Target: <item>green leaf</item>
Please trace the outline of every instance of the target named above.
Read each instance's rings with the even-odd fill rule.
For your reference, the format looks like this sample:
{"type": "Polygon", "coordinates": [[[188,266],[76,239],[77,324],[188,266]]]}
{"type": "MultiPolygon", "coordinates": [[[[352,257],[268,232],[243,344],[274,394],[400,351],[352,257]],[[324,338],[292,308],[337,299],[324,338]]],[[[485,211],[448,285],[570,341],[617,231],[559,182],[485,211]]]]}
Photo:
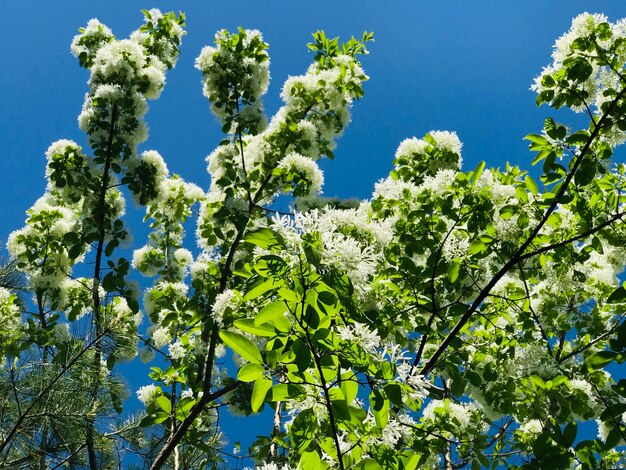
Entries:
{"type": "Polygon", "coordinates": [[[254,381],[251,400],[251,408],[253,412],[257,412],[263,404],[268,391],[269,391],[272,386],[272,380],[268,379],[262,375],[254,381]]]}
{"type": "Polygon", "coordinates": [[[486,163],[485,161],[481,161],[474,170],[470,178],[471,182],[475,185],[480,178],[482,174],[485,167],[486,163]]]}
{"type": "Polygon", "coordinates": [[[578,131],[567,138],[565,142],[570,145],[581,146],[582,146],[588,142],[589,136],[587,132],[588,131],[578,131]]]}
{"type": "Polygon", "coordinates": [[[268,228],[262,228],[248,233],[244,239],[244,241],[255,245],[265,249],[270,249],[276,247],[281,248],[285,248],[285,240],[280,234],[268,228]]]}
{"type": "Polygon", "coordinates": [[[605,447],[608,449],[611,449],[615,447],[619,444],[622,439],[622,435],[619,428],[614,428],[612,429],[611,429],[606,439],[605,447]]]}
{"type": "Polygon", "coordinates": [[[526,175],[525,180],[525,184],[528,190],[533,194],[538,194],[539,190],[537,183],[534,180],[530,175],[526,175]]]}
{"type": "Polygon", "coordinates": [[[274,402],[285,401],[289,399],[296,399],[301,396],[305,393],[301,387],[297,385],[293,384],[280,383],[273,386],[270,393],[268,401],[274,402]]]}
{"type": "Polygon", "coordinates": [[[543,379],[540,377],[536,375],[532,375],[528,377],[537,390],[538,389],[545,389],[546,385],[543,379]]]}
{"type": "Polygon", "coordinates": [[[258,364],[249,363],[242,366],[239,370],[237,376],[238,380],[245,382],[252,382],[256,380],[263,375],[265,370],[264,367],[258,364]]]}
{"type": "Polygon", "coordinates": [[[276,336],[276,331],[271,325],[265,324],[257,325],[253,319],[249,319],[244,319],[234,320],[234,326],[243,331],[257,336],[267,337],[271,337],[276,336]]]}
{"type": "Polygon", "coordinates": [[[613,304],[618,303],[622,303],[626,302],[626,289],[622,286],[620,286],[611,293],[607,300],[607,303],[613,304]]]}
{"type": "Polygon", "coordinates": [[[165,421],[170,418],[169,414],[162,411],[157,411],[159,412],[156,412],[154,417],[152,421],[153,424],[159,424],[165,421]]]}
{"type": "Polygon", "coordinates": [[[252,363],[263,364],[263,360],[257,345],[242,335],[234,332],[226,331],[220,331],[219,334],[224,343],[243,358],[252,363]]]}
{"type": "Polygon", "coordinates": [[[384,428],[388,422],[389,416],[389,401],[382,391],[374,389],[370,395],[370,402],[372,407],[372,411],[377,425],[380,429],[384,428]]]}
{"type": "Polygon", "coordinates": [[[468,251],[470,255],[474,254],[478,254],[486,249],[486,244],[479,240],[474,240],[470,245],[468,251]]]}
{"type": "Polygon", "coordinates": [[[340,384],[341,390],[347,402],[350,403],[355,399],[358,393],[358,384],[355,380],[349,379],[343,379],[340,384]]]}
{"type": "Polygon", "coordinates": [[[585,186],[591,183],[595,177],[597,169],[597,165],[595,161],[590,160],[589,158],[582,159],[582,161],[576,173],[574,178],[575,182],[578,186],[585,186]]]}
{"type": "Polygon", "coordinates": [[[616,353],[612,351],[600,351],[595,353],[588,357],[585,361],[586,364],[589,369],[594,370],[600,369],[612,362],[616,355],[616,353]]]}
{"type": "Polygon", "coordinates": [[[169,415],[171,413],[172,409],[171,403],[170,399],[163,395],[160,395],[156,400],[156,402],[161,409],[166,413],[169,415]]]}
{"type": "Polygon", "coordinates": [[[566,425],[563,431],[563,440],[562,444],[567,448],[571,447],[575,440],[577,433],[577,422],[573,422],[566,425]]]}
{"type": "Polygon", "coordinates": [[[549,141],[543,136],[539,134],[529,134],[524,137],[524,140],[527,140],[531,142],[530,146],[531,150],[535,150],[541,148],[545,146],[549,146],[549,141]]]}
{"type": "Polygon", "coordinates": [[[251,289],[244,294],[244,300],[253,300],[259,297],[269,291],[275,289],[284,285],[284,281],[279,279],[271,278],[265,279],[261,277],[260,281],[252,285],[251,289]]]}
{"type": "Polygon", "coordinates": [[[302,470],[318,470],[323,468],[327,468],[327,465],[321,461],[320,457],[316,450],[311,450],[313,451],[304,452],[301,456],[299,463],[298,468],[302,470]]]}
{"type": "Polygon", "coordinates": [[[289,432],[294,444],[294,448],[298,451],[303,451],[308,448],[314,436],[315,431],[318,427],[316,418],[315,417],[313,409],[310,408],[303,411],[297,415],[292,424],[289,432]]]}
{"type": "Polygon", "coordinates": [[[291,348],[294,353],[296,357],[295,362],[300,372],[305,371],[311,365],[312,359],[312,355],[311,351],[307,345],[302,340],[298,339],[293,343],[291,348]]]}
{"type": "Polygon", "coordinates": [[[446,276],[448,280],[452,283],[453,283],[457,280],[459,273],[460,268],[460,264],[459,262],[455,260],[449,266],[447,270],[446,276]]]}
{"type": "Polygon", "coordinates": [[[269,304],[262,308],[259,312],[254,319],[254,324],[257,325],[270,322],[275,319],[279,317],[284,317],[285,312],[288,310],[286,304],[282,301],[277,301],[269,304]]]}

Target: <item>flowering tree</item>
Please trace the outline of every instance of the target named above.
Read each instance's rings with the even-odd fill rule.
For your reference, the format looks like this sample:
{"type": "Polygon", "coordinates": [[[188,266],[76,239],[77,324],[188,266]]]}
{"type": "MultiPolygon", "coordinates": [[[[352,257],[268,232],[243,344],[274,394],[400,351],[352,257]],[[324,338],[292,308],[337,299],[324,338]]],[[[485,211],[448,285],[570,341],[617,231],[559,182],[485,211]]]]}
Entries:
{"type": "Polygon", "coordinates": [[[626,141],[626,21],[611,23],[602,15],[580,15],[556,44],[552,63],[536,78],[537,103],[588,114],[589,127],[573,130],[548,118],[541,133],[526,136],[542,170],[539,182],[519,168],[461,170],[461,143],[454,132],[436,131],[400,143],[391,174],[376,185],[371,201],[359,202],[317,198],[324,179],[316,160],[333,157],[334,142],[348,124],[352,102],[363,95],[364,73],[358,60],[372,34],[342,44],[318,31],[309,47],[316,55],[306,74],[289,78],[282,89],[283,106],[267,123],[261,100],[269,81],[268,47],[257,30],[220,31],[196,60],[204,91],[226,137],[208,158],[211,187],[206,191],[171,174],[157,151],[136,152],[146,137],[146,101],[160,95],[167,71],[176,64],[185,17],[149,10],[144,24],[127,39],[117,39],[107,27],[93,19],[72,42],[72,51],[90,74],[90,89],[78,122],[89,138],[90,152],[67,139],[52,144],[47,153],[47,192],[29,209],[25,227],[11,234],[7,245],[19,270],[27,276],[34,302],[21,303],[8,285],[0,287],[0,352],[4,359],[0,384],[0,463],[6,467],[112,466],[134,453],[150,468],[216,468],[220,459],[219,409],[247,415],[267,410],[268,430],[249,450],[261,468],[497,468],[613,468],[625,464],[620,447],[626,440],[626,382],[608,371],[626,359],[626,292],[617,279],[626,262],[626,227],[622,223],[626,167],[613,160],[613,148],[626,141]],[[125,393],[116,366],[135,357],[139,347],[153,383],[136,391],[146,408],[136,417],[121,412],[125,393]],[[145,209],[151,230],[147,243],[126,260],[122,246],[130,237],[123,218],[126,195],[145,209]],[[197,214],[197,255],[183,247],[186,220],[197,214]],[[278,213],[271,204],[280,194],[296,197],[293,213],[278,213]],[[577,432],[578,423],[597,420],[598,439],[586,439],[577,432]],[[134,282],[135,270],[155,280],[149,285],[134,282]],[[147,330],[140,329],[141,307],[151,322],[147,330]],[[235,365],[219,359],[231,355],[235,365]]]}

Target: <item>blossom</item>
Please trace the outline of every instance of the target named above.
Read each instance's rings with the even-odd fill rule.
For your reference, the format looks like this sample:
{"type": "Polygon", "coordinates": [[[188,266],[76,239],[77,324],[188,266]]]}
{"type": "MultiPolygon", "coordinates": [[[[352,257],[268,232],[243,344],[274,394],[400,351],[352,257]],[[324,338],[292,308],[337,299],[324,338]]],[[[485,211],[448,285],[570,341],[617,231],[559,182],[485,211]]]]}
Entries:
{"type": "Polygon", "coordinates": [[[116,297],[113,301],[111,305],[112,309],[112,313],[114,314],[116,318],[122,320],[127,319],[132,317],[133,313],[128,304],[126,299],[122,297],[116,297]]]}
{"type": "Polygon", "coordinates": [[[74,56],[78,57],[89,54],[93,48],[97,50],[103,44],[113,39],[112,31],[105,25],[96,19],[91,19],[83,30],[81,34],[75,36],[72,41],[71,46],[71,51],[74,56]]]}
{"type": "Polygon", "coordinates": [[[375,199],[380,197],[391,200],[398,200],[403,198],[405,194],[411,197],[419,193],[419,189],[414,183],[407,181],[393,179],[388,177],[380,180],[375,184],[375,189],[372,197],[375,199]]]}
{"type": "Polygon", "coordinates": [[[154,399],[156,395],[160,393],[160,387],[158,387],[154,384],[150,384],[140,387],[136,392],[137,396],[140,401],[146,406],[154,399]]]}
{"type": "Polygon", "coordinates": [[[473,403],[456,403],[448,399],[442,400],[433,400],[424,408],[423,413],[422,420],[427,423],[431,423],[454,432],[457,436],[467,432],[474,433],[483,431],[487,425],[483,420],[483,414],[481,409],[473,403]]]}
{"type": "Polygon", "coordinates": [[[224,318],[228,311],[234,309],[239,303],[239,295],[233,290],[228,289],[217,295],[211,309],[211,314],[214,320],[218,325],[223,326],[224,324],[224,318]]]}
{"type": "Polygon", "coordinates": [[[134,251],[132,258],[132,267],[140,272],[144,275],[149,277],[154,276],[159,272],[159,265],[156,263],[162,264],[161,255],[156,248],[148,245],[146,245],[141,248],[134,251]]]}
{"type": "Polygon", "coordinates": [[[543,431],[543,425],[541,421],[537,419],[533,419],[521,424],[519,430],[522,432],[528,434],[541,434],[543,431]]]}
{"type": "Polygon", "coordinates": [[[167,166],[162,156],[156,151],[152,150],[148,150],[141,153],[140,158],[141,158],[141,162],[148,166],[152,167],[155,173],[155,180],[159,182],[166,178],[169,173],[167,166]]]}
{"type": "Polygon", "coordinates": [[[168,346],[168,351],[171,358],[171,359],[175,360],[179,360],[186,356],[186,350],[182,343],[179,341],[176,342],[172,343],[168,346]]]}
{"type": "Polygon", "coordinates": [[[425,177],[423,183],[419,187],[419,191],[427,190],[437,195],[441,195],[452,187],[456,178],[456,171],[449,169],[443,169],[434,174],[425,177]]]}
{"type": "Polygon", "coordinates": [[[324,179],[323,174],[316,163],[310,159],[302,155],[295,153],[290,153],[279,163],[278,168],[288,170],[286,171],[296,173],[301,179],[305,181],[308,187],[307,195],[312,195],[320,192],[323,184],[324,179]]]}
{"type": "Polygon", "coordinates": [[[412,137],[404,140],[400,143],[395,153],[395,158],[398,159],[404,157],[409,157],[415,154],[423,154],[428,146],[427,142],[421,139],[417,139],[416,137],[412,137]]]}
{"type": "Polygon", "coordinates": [[[161,327],[154,330],[151,335],[153,344],[157,348],[163,347],[164,345],[169,343],[171,339],[171,335],[168,328],[161,327]]]}
{"type": "Polygon", "coordinates": [[[22,327],[19,307],[16,302],[17,296],[8,289],[0,286],[0,354],[2,353],[4,348],[10,345],[21,336],[22,327]]]}
{"type": "Polygon", "coordinates": [[[353,324],[337,327],[338,333],[340,338],[345,341],[350,341],[354,342],[360,346],[366,351],[371,353],[376,351],[380,347],[381,341],[377,332],[372,330],[365,324],[354,322],[353,324]]]}
{"type": "MultiPolygon", "coordinates": [[[[456,133],[457,132],[444,131],[430,131],[429,134],[436,142],[438,147],[445,149],[449,151],[458,154],[460,157],[462,145],[456,133]]],[[[459,161],[458,167],[462,166],[460,161],[459,161]]]]}

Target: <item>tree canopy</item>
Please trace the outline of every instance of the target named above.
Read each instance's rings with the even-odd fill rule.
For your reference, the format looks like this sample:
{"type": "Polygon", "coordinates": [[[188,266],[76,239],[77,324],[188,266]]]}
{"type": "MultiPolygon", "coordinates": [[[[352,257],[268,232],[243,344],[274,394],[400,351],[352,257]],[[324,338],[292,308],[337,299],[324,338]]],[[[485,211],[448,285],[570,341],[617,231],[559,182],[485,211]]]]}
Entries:
{"type": "Polygon", "coordinates": [[[625,167],[613,153],[626,139],[626,20],[611,22],[602,14],[581,14],[555,45],[552,61],[534,81],[538,104],[585,114],[589,125],[576,129],[549,117],[540,132],[526,135],[538,176],[518,167],[462,169],[462,145],[455,132],[435,130],[399,143],[389,176],[377,182],[369,201],[319,198],[324,178],[317,161],[332,157],[336,141],[348,125],[352,104],[363,96],[367,76],[360,61],[374,35],[368,32],[344,42],[317,31],[308,47],[314,56],[306,74],[290,77],[282,87],[283,106],[268,120],[262,104],[269,82],[269,47],[258,30],[219,31],[196,59],[204,93],[225,137],[207,159],[211,183],[207,191],[171,172],[157,150],[137,151],[146,138],[147,101],[160,97],[168,70],[175,66],[184,33],[185,15],[144,10],[145,22],[126,39],[118,39],[106,25],[92,19],[72,41],[72,52],[89,74],[89,90],[78,120],[89,141],[88,150],[69,140],[55,141],[46,152],[46,192],[28,211],[25,226],[9,235],[8,248],[13,260],[0,275],[0,466],[11,468],[107,468],[119,465],[156,468],[217,468],[225,458],[220,423],[227,413],[268,416],[266,433],[242,453],[263,469],[489,468],[615,468],[625,465],[626,383],[616,366],[626,361],[626,290],[618,279],[626,263],[624,213],[625,167]],[[143,245],[132,242],[124,208],[129,197],[143,210],[151,232],[143,245]],[[119,366],[139,355],[153,384],[127,391],[119,366]],[[129,393],[135,393],[145,407],[134,415],[122,410],[129,393]],[[598,438],[578,431],[579,425],[596,420],[598,438]],[[277,198],[293,198],[290,212],[278,211],[277,198]],[[188,244],[189,219],[195,219],[195,247],[188,244]]]}

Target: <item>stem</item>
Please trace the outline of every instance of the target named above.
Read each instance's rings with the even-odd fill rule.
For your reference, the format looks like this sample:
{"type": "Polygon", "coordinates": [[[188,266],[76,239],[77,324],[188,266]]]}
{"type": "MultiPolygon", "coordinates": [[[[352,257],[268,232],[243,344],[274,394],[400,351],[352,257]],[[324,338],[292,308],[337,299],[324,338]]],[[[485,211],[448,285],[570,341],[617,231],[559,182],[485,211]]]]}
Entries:
{"type": "Polygon", "coordinates": [[[421,371],[421,375],[425,375],[433,369],[437,364],[439,357],[443,354],[450,344],[458,335],[463,328],[477,310],[492,289],[502,277],[512,269],[517,263],[523,259],[524,253],[531,244],[556,208],[559,201],[568,189],[569,185],[582,161],[590,149],[591,145],[598,135],[604,123],[617,103],[626,93],[626,89],[624,87],[612,102],[606,113],[602,117],[594,128],[589,138],[571,168],[550,205],[539,222],[528,237],[509,260],[494,276],[489,282],[480,292],[477,297],[455,326],[448,334],[421,371]]]}
{"type": "Polygon", "coordinates": [[[175,433],[170,436],[149,469],[153,470],[158,469],[163,466],[182,438],[191,426],[191,425],[209,403],[214,400],[233,390],[239,386],[241,382],[236,381],[218,391],[211,394],[204,394],[196,404],[192,408],[186,419],[180,424],[175,433]]]}
{"type": "MultiPolygon", "coordinates": [[[[219,337],[219,325],[212,324],[210,308],[205,317],[204,324],[202,330],[202,341],[209,339],[209,350],[204,365],[200,370],[200,379],[203,375],[203,396],[192,408],[189,414],[168,439],[151,465],[150,470],[156,470],[162,467],[195,420],[209,403],[226,393],[238,387],[242,382],[236,381],[219,391],[212,394],[209,393],[211,387],[213,363],[215,358],[215,350],[219,337]]],[[[226,288],[228,279],[231,273],[231,269],[234,256],[242,241],[252,214],[262,199],[264,192],[272,178],[272,168],[268,172],[252,198],[246,189],[249,199],[248,214],[237,234],[230,248],[222,270],[218,293],[223,293],[226,288]]],[[[244,164],[243,145],[240,146],[242,165],[244,164]]],[[[302,118],[303,120],[311,108],[307,107],[304,111],[302,118]]]]}
{"type": "MultiPolygon", "coordinates": [[[[99,289],[101,278],[101,266],[104,247],[104,242],[106,235],[105,221],[106,207],[106,194],[108,189],[109,179],[109,173],[111,164],[114,133],[117,116],[117,107],[114,103],[111,110],[111,118],[103,171],[97,208],[95,213],[97,218],[98,228],[98,237],[95,262],[92,294],[95,332],[98,337],[102,330],[101,307],[99,289]]],[[[95,422],[95,414],[94,417],[88,417],[87,422],[86,441],[90,468],[93,470],[98,470],[98,462],[94,444],[95,422]]],[[[96,376],[92,397],[95,405],[96,397],[99,386],[100,371],[102,355],[102,349],[100,344],[97,344],[94,358],[94,368],[96,376]]]]}
{"type": "Polygon", "coordinates": [[[427,323],[427,330],[422,337],[414,360],[411,368],[411,372],[419,364],[427,341],[429,336],[429,332],[431,329],[433,321],[438,314],[439,309],[437,307],[435,282],[436,274],[439,264],[444,246],[447,240],[459,222],[459,220],[457,220],[446,234],[443,240],[440,244],[438,248],[432,274],[430,281],[432,310],[427,323]]]}

